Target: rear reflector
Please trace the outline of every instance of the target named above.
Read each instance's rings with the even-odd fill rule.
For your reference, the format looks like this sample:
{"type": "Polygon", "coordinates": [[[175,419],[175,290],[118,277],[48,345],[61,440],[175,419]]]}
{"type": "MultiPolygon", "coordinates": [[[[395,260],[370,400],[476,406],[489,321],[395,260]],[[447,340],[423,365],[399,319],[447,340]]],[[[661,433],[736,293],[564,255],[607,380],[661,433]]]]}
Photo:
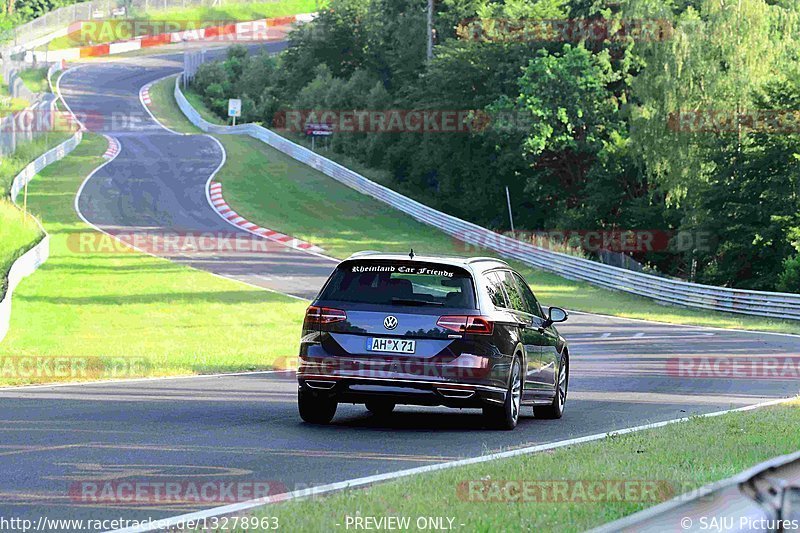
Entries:
{"type": "Polygon", "coordinates": [[[346,312],[342,310],[324,307],[310,306],[307,310],[305,320],[306,325],[321,325],[334,323],[344,321],[347,319],[346,312]]]}
{"type": "Polygon", "coordinates": [[[482,335],[491,335],[493,331],[493,322],[486,317],[476,316],[470,316],[450,315],[448,316],[441,316],[437,322],[437,325],[442,328],[462,333],[482,335]]]}

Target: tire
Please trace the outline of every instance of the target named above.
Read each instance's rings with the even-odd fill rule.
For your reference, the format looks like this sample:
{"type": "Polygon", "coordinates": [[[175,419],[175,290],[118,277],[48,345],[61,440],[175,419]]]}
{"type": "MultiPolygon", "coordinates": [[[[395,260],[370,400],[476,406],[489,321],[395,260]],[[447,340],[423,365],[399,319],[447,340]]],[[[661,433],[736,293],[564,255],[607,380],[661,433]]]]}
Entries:
{"type": "Polygon", "coordinates": [[[522,375],[520,359],[515,356],[511,369],[508,388],[505,401],[502,406],[487,406],[483,407],[483,414],[489,427],[502,430],[513,430],[517,425],[520,411],[522,388],[522,375]]]}
{"type": "Polygon", "coordinates": [[[566,352],[561,355],[561,361],[559,367],[559,373],[556,386],[556,394],[551,404],[546,406],[534,407],[533,409],[535,418],[550,419],[560,419],[563,415],[567,395],[569,378],[569,362],[566,352]]]}
{"type": "Polygon", "coordinates": [[[314,393],[301,387],[298,392],[298,406],[300,417],[306,422],[314,424],[328,424],[333,418],[337,409],[338,403],[333,399],[316,395],[314,393]]]}
{"type": "Polygon", "coordinates": [[[379,400],[370,400],[365,403],[366,408],[373,414],[377,416],[386,416],[392,413],[396,405],[396,403],[379,400]]]}

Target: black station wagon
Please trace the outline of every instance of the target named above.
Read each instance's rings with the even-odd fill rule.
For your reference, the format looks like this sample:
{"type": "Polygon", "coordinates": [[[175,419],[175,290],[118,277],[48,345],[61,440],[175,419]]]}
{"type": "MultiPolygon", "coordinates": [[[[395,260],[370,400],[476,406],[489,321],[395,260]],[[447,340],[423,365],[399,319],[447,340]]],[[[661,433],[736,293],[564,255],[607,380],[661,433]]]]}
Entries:
{"type": "Polygon", "coordinates": [[[532,406],[536,418],[561,418],[564,409],[569,381],[569,355],[567,343],[553,325],[566,320],[568,315],[562,308],[550,307],[546,314],[522,276],[501,260],[481,257],[463,258],[407,255],[360,252],[338,265],[306,313],[301,340],[298,397],[300,417],[308,423],[328,423],[334,418],[338,403],[364,404],[375,415],[388,415],[397,404],[446,406],[457,408],[482,408],[487,423],[496,429],[516,428],[521,406],[532,406]]]}

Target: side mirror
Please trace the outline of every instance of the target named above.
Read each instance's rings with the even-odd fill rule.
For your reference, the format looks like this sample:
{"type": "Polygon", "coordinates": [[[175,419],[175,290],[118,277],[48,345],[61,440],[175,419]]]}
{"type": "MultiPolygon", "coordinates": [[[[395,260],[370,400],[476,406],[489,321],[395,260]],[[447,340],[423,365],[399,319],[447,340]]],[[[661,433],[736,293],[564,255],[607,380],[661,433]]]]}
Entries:
{"type": "Polygon", "coordinates": [[[557,307],[549,307],[548,321],[551,323],[556,323],[565,322],[568,317],[568,313],[564,309],[557,307]]]}

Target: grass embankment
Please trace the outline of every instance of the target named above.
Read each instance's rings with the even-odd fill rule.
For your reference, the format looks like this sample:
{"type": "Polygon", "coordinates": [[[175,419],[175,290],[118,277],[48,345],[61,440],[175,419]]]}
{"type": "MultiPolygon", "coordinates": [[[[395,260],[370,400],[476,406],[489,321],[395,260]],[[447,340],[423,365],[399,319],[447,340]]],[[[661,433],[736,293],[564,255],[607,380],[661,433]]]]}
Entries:
{"type": "Polygon", "coordinates": [[[758,463],[800,449],[800,400],[790,404],[710,418],[700,418],[652,430],[607,438],[599,441],[523,456],[414,476],[360,490],[347,491],[324,498],[274,505],[257,510],[254,516],[277,517],[282,529],[293,531],[314,531],[344,529],[348,517],[410,517],[413,525],[419,517],[453,517],[454,529],[468,531],[582,531],[628,515],[662,501],[710,483],[733,476],[758,463]],[[536,483],[548,490],[559,486],[552,481],[568,481],[563,501],[501,501],[503,481],[536,483]],[[581,489],[603,480],[629,482],[624,485],[633,491],[630,496],[602,498],[598,501],[581,500],[581,489]],[[637,481],[649,482],[658,489],[645,493],[637,490],[637,481]],[[483,488],[469,493],[468,483],[483,480],[483,488]]]}
{"type": "MultiPolygon", "coordinates": [[[[87,29],[54,39],[49,45],[49,51],[124,40],[131,38],[127,30],[129,21],[136,21],[138,27],[144,35],[157,34],[211,26],[218,26],[238,21],[246,21],[287,16],[291,15],[314,12],[326,5],[326,0],[281,0],[272,2],[228,3],[215,7],[195,7],[163,10],[131,11],[125,19],[100,21],[87,22],[87,29]]],[[[38,50],[44,50],[44,45],[38,50]]]]}
{"type": "Polygon", "coordinates": [[[8,284],[8,274],[13,263],[40,240],[42,235],[36,223],[5,199],[0,199],[0,300],[4,299],[8,284]]]}
{"type": "MultiPolygon", "coordinates": [[[[107,369],[105,362],[125,358],[136,358],[143,375],[165,375],[265,369],[277,358],[297,354],[298,333],[306,303],[251,287],[144,254],[83,250],[76,243],[79,235],[94,231],[79,220],[73,206],[76,192],[87,175],[100,164],[107,145],[102,136],[86,135],[82,144],[67,158],[47,168],[33,180],[29,189],[29,209],[42,219],[51,237],[51,257],[35,274],[23,282],[15,293],[10,332],[0,346],[0,357],[76,357],[88,362],[89,368],[107,369]]],[[[37,379],[0,374],[0,384],[29,383],[37,379]]],[[[109,377],[94,373],[87,378],[109,377]]]]}
{"type": "MultiPolygon", "coordinates": [[[[23,212],[12,204],[8,196],[12,180],[21,172],[26,165],[45,152],[63,142],[69,137],[68,133],[59,132],[44,135],[28,143],[22,143],[18,145],[16,152],[0,160],[0,300],[4,297],[7,287],[7,275],[14,261],[35,245],[41,239],[42,235],[36,223],[28,217],[24,216],[23,212]]],[[[23,201],[21,196],[18,201],[23,201]]]]}
{"type": "Polygon", "coordinates": [[[35,93],[47,93],[51,92],[47,77],[47,67],[43,68],[22,70],[20,73],[20,77],[27,88],[35,93]]]}
{"type": "MultiPolygon", "coordinates": [[[[411,246],[419,254],[497,255],[492,252],[471,247],[439,231],[353,190],[254,139],[243,136],[221,135],[217,137],[223,144],[228,154],[227,162],[216,178],[222,183],[226,201],[242,216],[260,225],[293,235],[323,247],[328,255],[343,258],[360,249],[407,252],[411,246]]],[[[641,297],[603,289],[586,283],[573,281],[511,261],[525,276],[542,301],[575,310],[673,323],[796,333],[799,329],[797,323],[771,320],[665,306],[641,297]]],[[[173,96],[174,78],[157,83],[151,92],[155,114],[173,129],[189,133],[197,131],[178,109],[173,96]]],[[[197,107],[207,119],[213,118],[206,108],[197,107]]],[[[189,93],[190,100],[197,97],[189,93]]]]}

